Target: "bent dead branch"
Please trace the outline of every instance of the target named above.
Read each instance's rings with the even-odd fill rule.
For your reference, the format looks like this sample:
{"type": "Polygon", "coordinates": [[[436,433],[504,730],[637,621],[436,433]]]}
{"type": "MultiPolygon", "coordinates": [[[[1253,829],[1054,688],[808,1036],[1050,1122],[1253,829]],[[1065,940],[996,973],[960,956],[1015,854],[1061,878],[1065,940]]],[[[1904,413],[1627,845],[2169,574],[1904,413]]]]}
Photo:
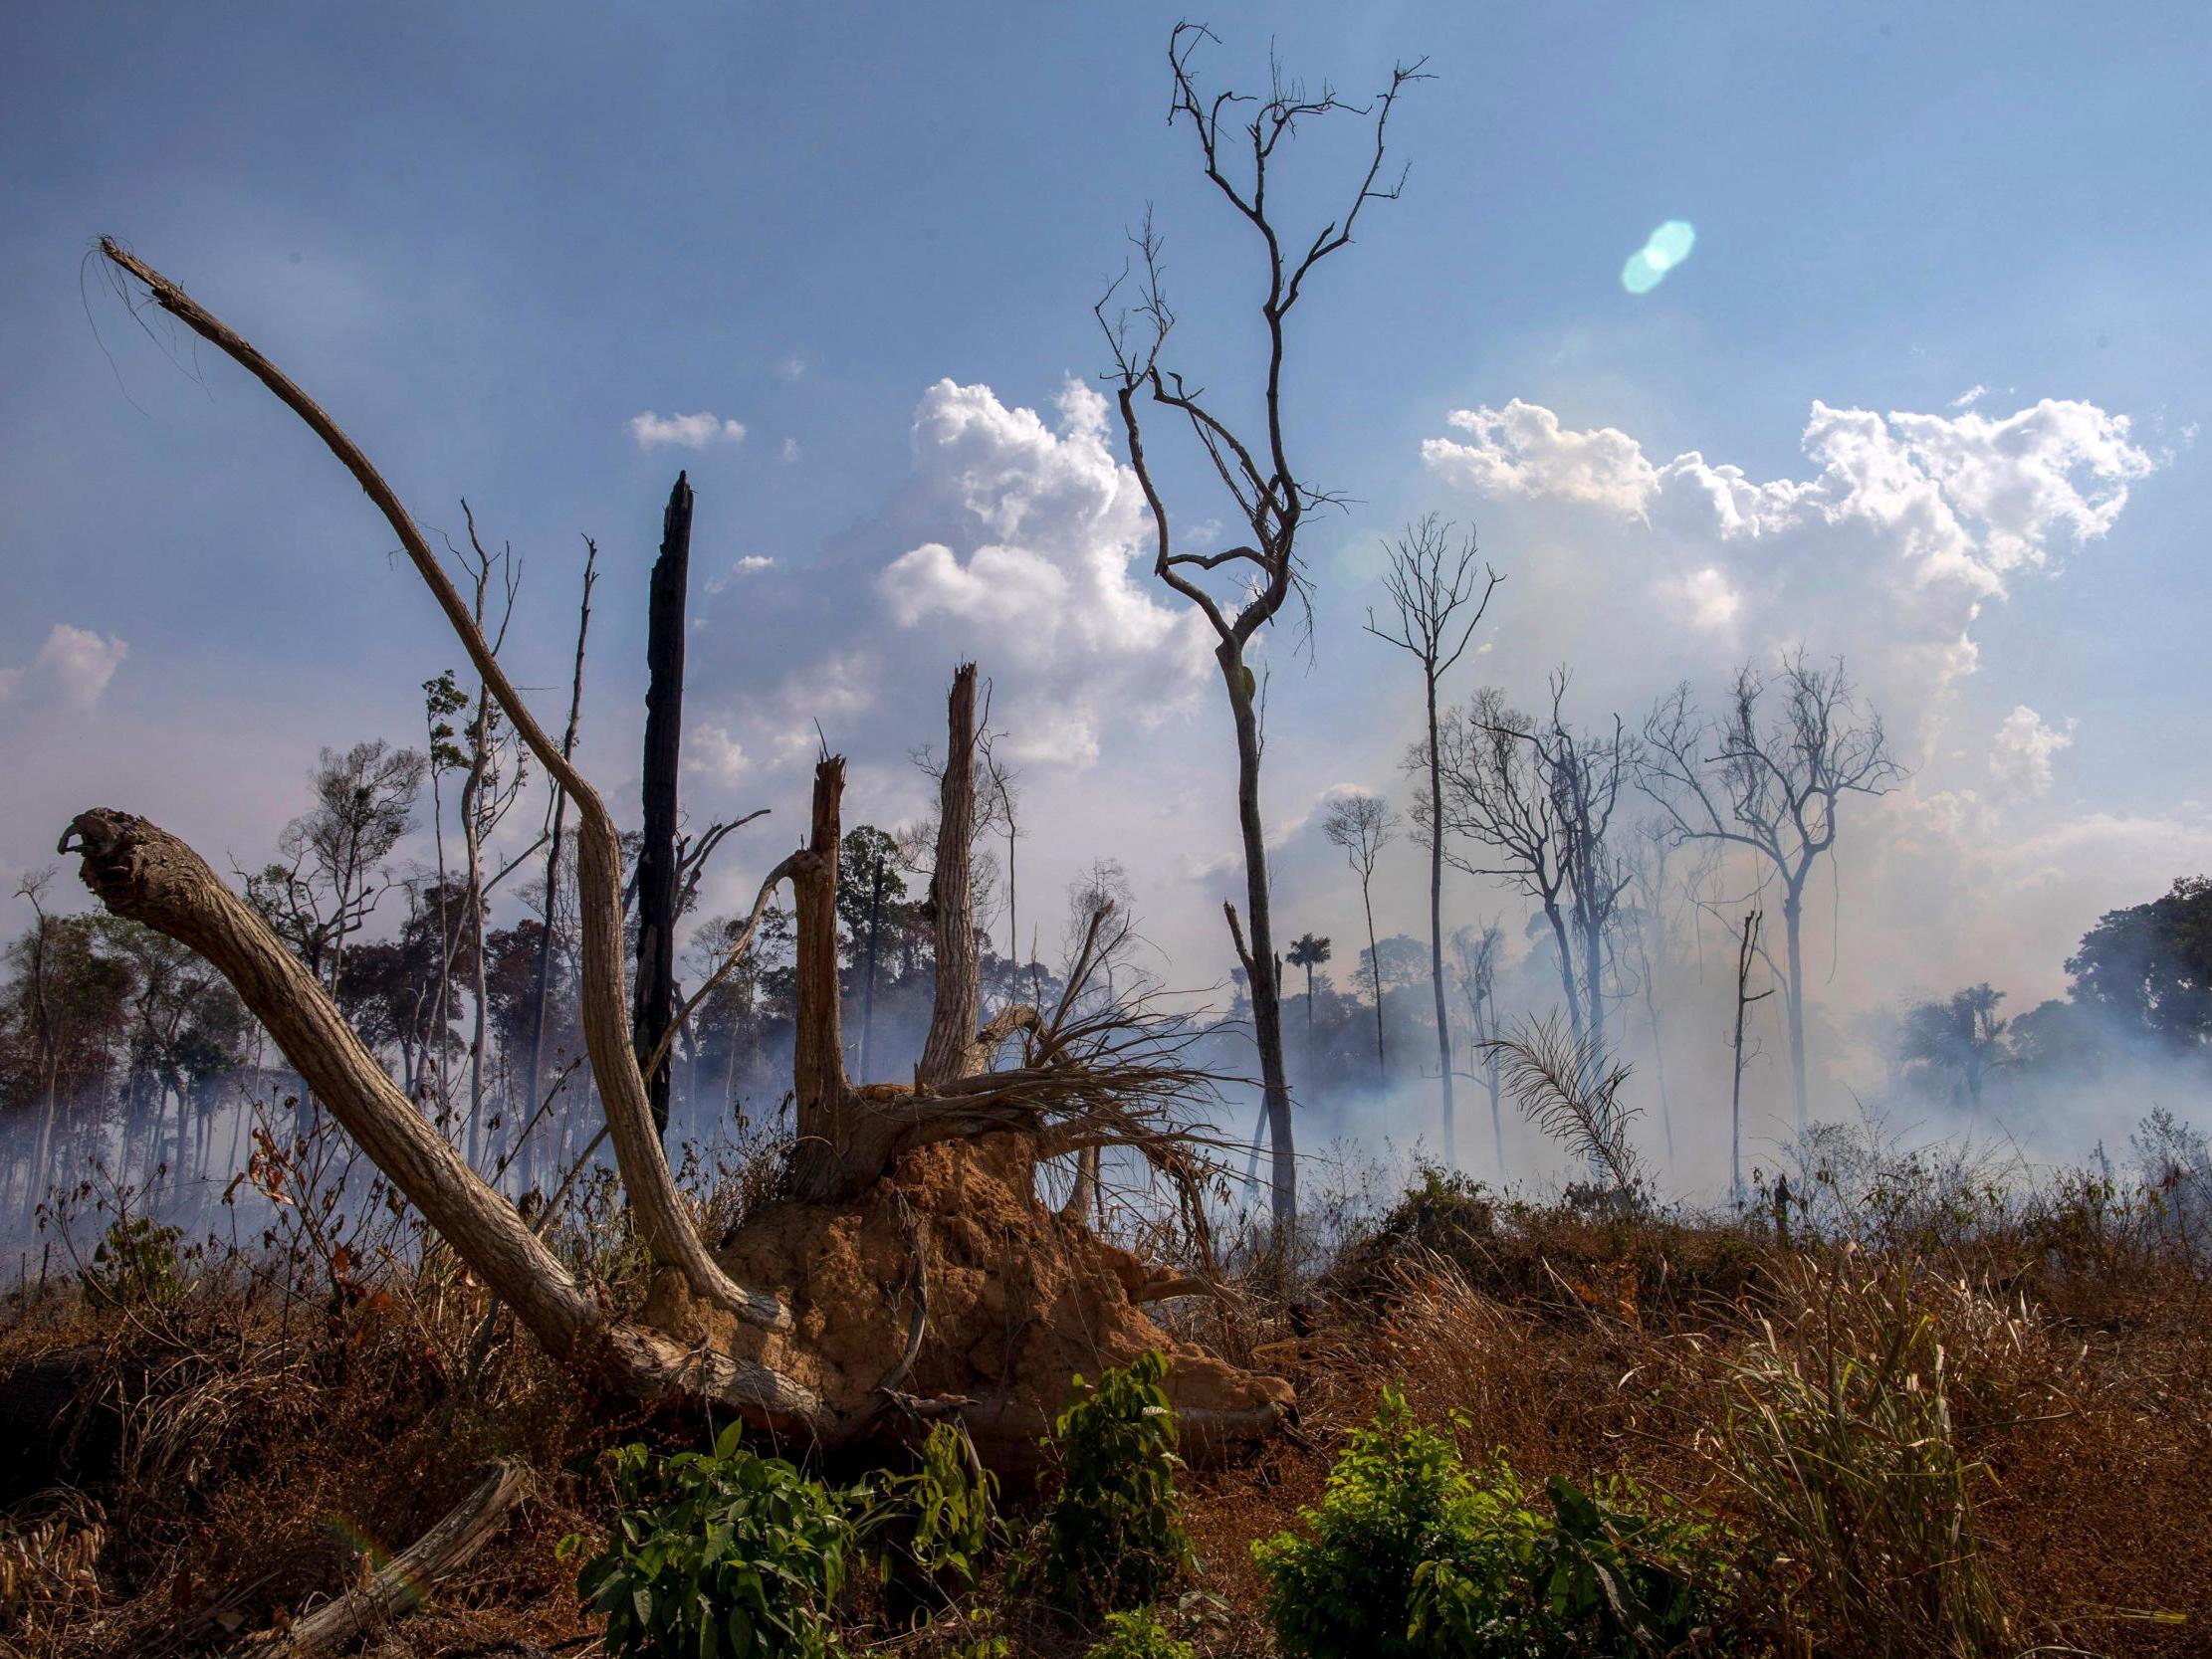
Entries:
{"type": "Polygon", "coordinates": [[[633,1049],[622,955],[621,863],[617,830],[602,799],[538,722],[504,671],[469,607],[390,486],[335,421],[262,353],[165,277],[108,238],[101,250],[113,265],[141,284],[157,305],[245,368],[303,420],[349,472],[385,518],[458,637],[479,676],[529,748],[577,808],[577,885],[582,936],[582,1017],[584,1042],[640,1236],[655,1260],[679,1272],[692,1292],[748,1323],[773,1328],[788,1318],[774,1302],[731,1281],[709,1255],[686,1217],[653,1123],[646,1087],[633,1049]]]}

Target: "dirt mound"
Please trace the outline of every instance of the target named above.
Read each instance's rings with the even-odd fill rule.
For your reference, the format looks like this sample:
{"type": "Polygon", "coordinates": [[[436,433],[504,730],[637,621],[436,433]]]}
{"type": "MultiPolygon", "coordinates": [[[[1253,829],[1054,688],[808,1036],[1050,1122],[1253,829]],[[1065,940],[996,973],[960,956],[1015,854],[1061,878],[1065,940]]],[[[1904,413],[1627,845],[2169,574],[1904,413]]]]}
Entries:
{"type": "Polygon", "coordinates": [[[888,1177],[847,1205],[774,1202],[748,1221],[721,1259],[737,1279],[780,1298],[792,1314],[789,1327],[772,1333],[737,1325],[688,1299],[675,1275],[661,1275],[645,1313],[656,1326],[771,1366],[816,1394],[841,1416],[899,1412],[881,1391],[972,1401],[961,1412],[987,1461],[1016,1471],[1034,1460],[1036,1440],[1065,1399],[1075,1374],[1091,1376],[1157,1348],[1171,1359],[1168,1387],[1194,1455],[1215,1456],[1270,1432],[1292,1409],[1293,1392],[1283,1380],[1237,1369],[1168,1336],[1130,1296],[1146,1279],[1138,1259],[1045,1207],[1033,1196],[1031,1157],[1018,1137],[995,1137],[983,1145],[939,1144],[907,1154],[888,1177]]]}

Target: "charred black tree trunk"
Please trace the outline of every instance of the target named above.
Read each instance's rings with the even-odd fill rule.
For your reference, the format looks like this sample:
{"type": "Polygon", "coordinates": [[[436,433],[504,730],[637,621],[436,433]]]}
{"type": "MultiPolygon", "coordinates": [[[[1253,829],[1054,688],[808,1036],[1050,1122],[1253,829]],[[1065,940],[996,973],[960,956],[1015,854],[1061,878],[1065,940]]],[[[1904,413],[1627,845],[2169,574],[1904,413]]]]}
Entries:
{"type": "MultiPolygon", "coordinates": [[[[632,1027],[640,1065],[647,1065],[671,1022],[674,998],[672,934],[675,926],[679,880],[677,836],[688,561],[694,498],[686,475],[680,473],[665,510],[663,541],[651,575],[648,631],[648,689],[643,763],[643,838],[637,869],[638,959],[634,985],[632,1027]]],[[[665,1136],[670,1116],[671,1066],[665,1063],[649,1070],[646,1080],[655,1129],[665,1136]]]]}

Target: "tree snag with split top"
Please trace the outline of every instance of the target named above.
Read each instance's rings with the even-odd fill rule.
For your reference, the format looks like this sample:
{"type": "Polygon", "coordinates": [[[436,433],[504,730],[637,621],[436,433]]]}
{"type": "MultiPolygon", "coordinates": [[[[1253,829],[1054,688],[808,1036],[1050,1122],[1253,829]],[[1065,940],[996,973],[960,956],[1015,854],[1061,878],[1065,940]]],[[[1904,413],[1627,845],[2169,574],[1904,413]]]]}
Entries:
{"type": "Polygon", "coordinates": [[[548,1350],[598,1385],[648,1401],[713,1401],[756,1425],[827,1445],[957,1414],[995,1463],[1022,1464],[1075,1374],[1163,1349],[1189,1443],[1203,1453],[1271,1434],[1291,1410],[1290,1388],[1173,1342],[1140,1304],[1208,1285],[1207,1275],[1155,1271],[1038,1200],[1038,1161],[1111,1144],[1135,1148],[1193,1215],[1209,1137],[1196,1118],[1216,1079],[1184,1062],[1180,1028],[1139,1008],[1081,1014],[1079,974],[1053,1009],[1010,1007],[978,1030],[977,959],[968,876],[974,819],[975,668],[955,677],[932,900],[941,984],[914,1083],[853,1086],[843,1068],[836,934],[843,758],[825,754],[817,767],[807,844],[769,874],[744,928],[692,1004],[745,956],[777,886],[790,882],[797,916],[796,1141],[779,1197],[761,1208],[720,1252],[707,1250],[671,1179],[644,1083],[669,1044],[634,1047],[623,959],[619,840],[603,800],[531,714],[393,490],[332,418],[252,346],[152,269],[109,241],[103,252],[170,313],[256,376],[327,444],[383,514],[506,717],[575,809],[583,1034],[634,1225],[654,1268],[643,1307],[614,1311],[603,1288],[574,1276],[405,1098],[306,967],[190,848],[146,820],[109,808],[79,814],[62,840],[107,908],[197,950],[224,975],[340,1126],[548,1350]]]}

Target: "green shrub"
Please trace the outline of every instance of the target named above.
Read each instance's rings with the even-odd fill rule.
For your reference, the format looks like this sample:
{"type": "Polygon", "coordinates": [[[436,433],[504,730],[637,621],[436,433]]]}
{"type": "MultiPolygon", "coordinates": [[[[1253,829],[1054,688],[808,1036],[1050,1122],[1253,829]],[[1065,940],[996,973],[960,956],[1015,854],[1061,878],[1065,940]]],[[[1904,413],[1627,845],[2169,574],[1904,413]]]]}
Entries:
{"type": "Polygon", "coordinates": [[[1175,1483],[1177,1426],[1164,1389],[1166,1359],[1155,1351],[1120,1369],[1108,1369],[1093,1386],[1078,1376],[1069,1402],[1041,1445],[1058,1487],[1044,1515],[1031,1570],[1045,1595],[1080,1619],[1153,1603],[1194,1560],[1182,1521],[1182,1502],[1175,1483]]]}
{"type": "Polygon", "coordinates": [[[1150,1607],[1107,1615],[1104,1637],[1087,1649],[1083,1659],[1195,1659],[1193,1643],[1176,1639],[1150,1607]]]}
{"type": "Polygon", "coordinates": [[[1321,1508],[1300,1511],[1308,1537],[1287,1533],[1253,1544],[1254,1558],[1266,1580],[1266,1609],[1285,1653],[1315,1659],[1416,1659],[1428,1649],[1409,1635],[1416,1578],[1425,1562],[1480,1556],[1491,1563],[1532,1555],[1541,1522],[1523,1506],[1509,1471],[1501,1466],[1486,1487],[1469,1478],[1450,1439],[1416,1423],[1402,1395],[1388,1390],[1373,1425],[1353,1430],[1331,1471],[1321,1508]]]}
{"type": "MultiPolygon", "coordinates": [[[[836,1642],[831,1613],[865,1535],[883,1514],[866,1486],[834,1490],[806,1478],[788,1462],[760,1458],[742,1450],[733,1424],[708,1454],[688,1452],[660,1459],[634,1443],[611,1454],[621,1510],[605,1547],[580,1571],[576,1589],[592,1610],[606,1617],[606,1651],[629,1659],[821,1659],[836,1642]]],[[[561,1543],[564,1556],[579,1543],[572,1537],[561,1543]]]]}
{"type": "Polygon", "coordinates": [[[952,1575],[965,1585],[974,1584],[985,1558],[1000,1531],[995,1502],[997,1481],[976,1462],[964,1433],[948,1421],[933,1425],[924,1442],[922,1468],[913,1475],[895,1478],[889,1484],[891,1496],[911,1515],[912,1527],[906,1546],[908,1555],[925,1576],[952,1575]]]}
{"type": "Polygon", "coordinates": [[[1468,1472],[1450,1438],[1417,1423],[1401,1395],[1391,1391],[1371,1426],[1355,1430],[1332,1471],[1321,1507],[1300,1512],[1308,1537],[1287,1533],[1254,1544],[1254,1557],[1267,1581],[1266,1606],[1282,1650],[1294,1659],[1418,1659],[1440,1654],[1475,1659],[1665,1652],[1681,1644],[1721,1609],[1726,1557],[1711,1530],[1677,1514],[1652,1511],[1626,1482],[1592,1495],[1556,1478],[1547,1487],[1555,1513],[1548,1517],[1530,1506],[1513,1471],[1500,1457],[1478,1476],[1468,1472]]]}
{"type": "Polygon", "coordinates": [[[81,1272],[81,1292],[88,1306],[105,1310],[172,1300],[182,1288],[177,1272],[177,1248],[182,1236],[180,1228],[158,1223],[145,1216],[119,1217],[95,1246],[92,1263],[81,1272]]]}
{"type": "Polygon", "coordinates": [[[1443,1651],[1473,1655],[1631,1655],[1674,1653],[1700,1641],[1709,1649],[1725,1645],[1730,1554],[1718,1529],[1669,1507],[1653,1508],[1625,1478],[1589,1493],[1556,1476],[1545,1483],[1554,1515],[1538,1536],[1532,1557],[1486,1562],[1439,1559],[1419,1568],[1412,1607],[1415,1634],[1440,1637],[1443,1651]]]}

